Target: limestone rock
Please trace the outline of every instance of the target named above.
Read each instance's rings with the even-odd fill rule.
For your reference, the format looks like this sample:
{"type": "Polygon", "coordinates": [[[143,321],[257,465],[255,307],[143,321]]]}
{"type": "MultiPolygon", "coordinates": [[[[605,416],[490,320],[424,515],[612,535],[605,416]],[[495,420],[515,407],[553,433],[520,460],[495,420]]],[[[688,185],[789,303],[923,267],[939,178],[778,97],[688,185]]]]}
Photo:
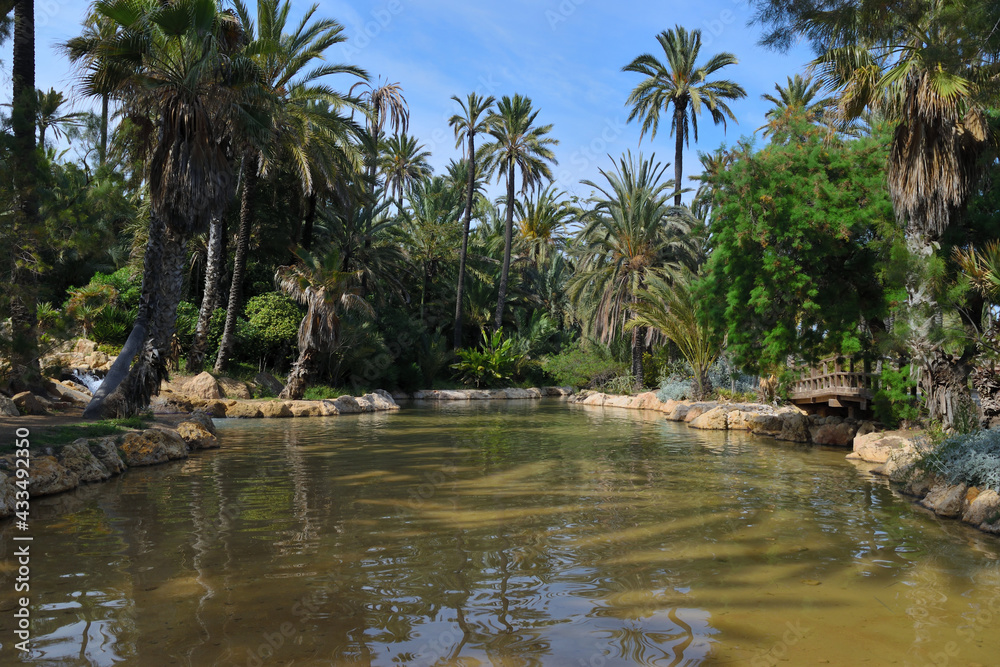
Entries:
{"type": "Polygon", "coordinates": [[[262,418],[291,418],[293,415],[288,402],[282,401],[261,401],[258,404],[262,418]]]}
{"type": "Polygon", "coordinates": [[[45,387],[47,392],[58,400],[66,401],[78,405],[87,405],[92,397],[88,395],[66,386],[61,382],[48,378],[45,382],[45,387]]]}
{"type": "Polygon", "coordinates": [[[901,489],[902,492],[908,495],[916,497],[921,499],[926,496],[931,489],[941,483],[936,475],[922,473],[915,471],[907,482],[901,489]]]}
{"type": "Polygon", "coordinates": [[[235,401],[232,405],[225,405],[225,416],[229,418],[258,418],[262,417],[261,406],[264,402],[235,401]]]}
{"type": "Polygon", "coordinates": [[[750,432],[756,435],[770,436],[775,437],[781,433],[784,425],[782,418],[775,414],[756,414],[749,419],[750,432]]]}
{"type": "Polygon", "coordinates": [[[183,393],[191,397],[195,397],[205,399],[218,399],[222,397],[218,381],[209,373],[205,371],[190,379],[184,383],[183,393]]]}
{"type": "Polygon", "coordinates": [[[186,421],[180,423],[177,427],[177,433],[187,444],[189,448],[193,450],[215,448],[219,448],[219,441],[216,435],[211,432],[201,423],[193,421],[186,421]]]}
{"type": "Polygon", "coordinates": [[[14,485],[14,479],[0,472],[0,518],[8,517],[13,515],[15,511],[16,489],[14,485]]]}
{"type": "Polygon", "coordinates": [[[119,474],[125,470],[126,466],[120,455],[116,446],[116,440],[113,436],[96,440],[92,440],[88,441],[88,447],[92,453],[112,475],[119,474]]]}
{"type": "Polygon", "coordinates": [[[565,397],[573,395],[574,392],[572,387],[558,387],[549,386],[545,387],[540,387],[543,396],[556,397],[565,397]]]}
{"type": "Polygon", "coordinates": [[[582,404],[593,406],[603,406],[609,396],[599,392],[595,392],[587,396],[582,400],[582,404]]]}
{"type": "Polygon", "coordinates": [[[48,415],[49,413],[44,406],[43,402],[36,396],[30,392],[26,391],[17,394],[12,397],[13,402],[21,415],[48,415]]]}
{"type": "Polygon", "coordinates": [[[399,407],[388,392],[381,390],[375,390],[374,392],[364,395],[362,398],[366,399],[372,406],[374,410],[379,411],[398,410],[399,407]]]}
{"type": "Polygon", "coordinates": [[[102,481],[110,478],[112,474],[102,462],[91,452],[87,438],[82,438],[69,445],[62,447],[59,451],[59,462],[70,472],[76,474],[80,482],[87,483],[102,481]]]}
{"type": "Polygon", "coordinates": [[[666,419],[672,421],[684,421],[691,409],[691,405],[683,402],[677,402],[673,410],[667,414],[666,419]]]}
{"type": "Polygon", "coordinates": [[[997,521],[1000,517],[1000,495],[995,491],[989,489],[979,493],[972,498],[963,512],[962,519],[966,522],[977,526],[997,521]]]}
{"type": "Polygon", "coordinates": [[[633,400],[631,396],[617,395],[606,395],[603,405],[606,407],[625,408],[631,407],[633,400]]]}
{"type": "Polygon", "coordinates": [[[324,416],[332,416],[339,415],[339,409],[333,400],[325,399],[320,402],[321,414],[324,416]]]}
{"type": "Polygon", "coordinates": [[[97,342],[86,339],[79,339],[74,342],[71,352],[76,355],[80,355],[84,356],[89,355],[97,351],[97,342]]]}
{"type": "Polygon", "coordinates": [[[714,408],[716,404],[708,403],[695,403],[690,405],[689,409],[683,420],[686,422],[690,423],[696,418],[714,408]]]}
{"type": "Polygon", "coordinates": [[[738,409],[727,412],[727,428],[730,430],[750,430],[750,420],[753,415],[754,414],[738,409]]]}
{"type": "Polygon", "coordinates": [[[721,405],[699,415],[690,422],[690,426],[693,428],[711,430],[726,430],[728,427],[728,421],[727,417],[729,410],[721,405]]]}
{"type": "Polygon", "coordinates": [[[846,447],[853,445],[855,434],[857,430],[857,425],[846,422],[831,423],[828,419],[827,423],[814,429],[810,429],[810,437],[813,443],[817,445],[822,445],[846,447]]]}
{"type": "Polygon", "coordinates": [[[217,430],[212,418],[214,415],[204,411],[199,410],[191,413],[187,421],[198,423],[206,429],[211,435],[217,435],[217,430]]]}
{"type": "Polygon", "coordinates": [[[248,386],[242,381],[224,377],[219,377],[217,381],[221,395],[225,398],[238,399],[251,399],[252,395],[248,386]]]}
{"type": "Polygon", "coordinates": [[[661,402],[659,407],[659,411],[664,413],[668,415],[672,414],[677,407],[681,403],[673,399],[669,399],[665,402],[661,402]]]}
{"type": "MultiPolygon", "coordinates": [[[[231,400],[219,399],[217,400],[208,400],[196,410],[192,409],[192,414],[199,413],[204,414],[210,418],[212,417],[219,418],[226,417],[229,406],[237,404],[237,400],[231,400]]],[[[214,431],[214,426],[208,430],[214,431]]]]}
{"type": "Polygon", "coordinates": [[[169,460],[187,457],[187,446],[182,437],[175,432],[156,429],[148,429],[144,431],[128,433],[124,436],[121,447],[125,462],[130,467],[138,467],[163,463],[169,460]]]}
{"type": "Polygon", "coordinates": [[[260,372],[254,376],[253,383],[265,390],[273,396],[278,396],[284,388],[283,384],[271,374],[266,372],[260,372]]]}
{"type": "Polygon", "coordinates": [[[360,406],[355,398],[350,396],[342,396],[333,400],[334,405],[336,406],[340,414],[352,414],[362,412],[362,406],[360,406]]]}
{"type": "Polygon", "coordinates": [[[17,417],[21,415],[14,401],[6,396],[0,395],[0,417],[17,417]]]}
{"type": "MultiPolygon", "coordinates": [[[[79,485],[79,476],[60,464],[54,456],[48,455],[32,455],[29,464],[28,488],[31,497],[35,497],[54,494],[73,489],[79,485]]],[[[16,466],[14,456],[8,456],[3,458],[3,467],[13,482],[16,478],[15,472],[16,466]]]]}
{"type": "Polygon", "coordinates": [[[323,412],[322,407],[319,401],[299,400],[287,401],[287,403],[293,417],[301,417],[322,416],[323,412]]]}
{"type": "Polygon", "coordinates": [[[874,463],[887,463],[896,451],[901,453],[914,451],[913,443],[908,432],[900,431],[872,432],[862,435],[860,427],[858,433],[855,437],[853,443],[853,452],[862,460],[874,463]]]}
{"type": "Polygon", "coordinates": [[[934,485],[919,503],[943,517],[956,517],[962,513],[962,506],[968,488],[966,484],[957,484],[939,483],[934,485]]]}
{"type": "Polygon", "coordinates": [[[808,443],[810,439],[808,428],[808,418],[804,415],[792,412],[781,415],[782,425],[782,430],[775,438],[786,441],[808,443]]]}

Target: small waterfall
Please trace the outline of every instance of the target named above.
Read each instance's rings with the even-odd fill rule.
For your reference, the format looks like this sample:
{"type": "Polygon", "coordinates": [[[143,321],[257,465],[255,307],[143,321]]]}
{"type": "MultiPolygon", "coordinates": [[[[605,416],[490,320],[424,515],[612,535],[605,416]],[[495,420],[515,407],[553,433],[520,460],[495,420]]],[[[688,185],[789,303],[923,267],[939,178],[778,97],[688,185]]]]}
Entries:
{"type": "Polygon", "coordinates": [[[86,387],[91,393],[95,393],[103,382],[104,377],[99,377],[92,372],[82,371],[75,371],[72,375],[75,380],[86,387]]]}

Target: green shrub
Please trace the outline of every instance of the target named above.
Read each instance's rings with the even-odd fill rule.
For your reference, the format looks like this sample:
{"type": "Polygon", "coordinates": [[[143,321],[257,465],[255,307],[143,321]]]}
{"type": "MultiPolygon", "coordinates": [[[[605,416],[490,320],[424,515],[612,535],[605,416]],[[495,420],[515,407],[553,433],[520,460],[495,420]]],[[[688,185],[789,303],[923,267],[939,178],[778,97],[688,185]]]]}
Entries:
{"type": "Polygon", "coordinates": [[[873,398],[873,410],[876,418],[887,426],[896,427],[904,420],[909,421],[917,421],[920,413],[916,398],[912,394],[912,390],[917,386],[910,376],[910,367],[907,365],[895,371],[888,367],[884,368],[878,382],[878,387],[873,398]]]}
{"type": "Polygon", "coordinates": [[[237,336],[239,350],[237,354],[240,358],[257,363],[262,366],[285,367],[288,357],[297,346],[297,333],[304,313],[301,307],[288,297],[280,292],[268,292],[248,299],[244,311],[246,318],[238,321],[237,336]]]}
{"type": "Polygon", "coordinates": [[[591,386],[596,380],[598,384],[623,374],[627,368],[626,364],[614,360],[606,348],[596,345],[583,346],[578,342],[574,346],[559,354],[548,356],[542,360],[542,368],[558,386],[569,386],[577,388],[591,386]]]}
{"type": "Polygon", "coordinates": [[[948,437],[921,458],[918,464],[920,468],[944,476],[951,484],[964,483],[983,489],[991,489],[1000,493],[1000,429],[989,429],[967,434],[961,434],[948,437]]]}
{"type": "Polygon", "coordinates": [[[513,339],[503,339],[502,327],[491,335],[483,331],[483,341],[478,348],[466,348],[457,350],[460,361],[450,366],[458,372],[459,379],[467,385],[495,387],[511,383],[520,356],[513,348],[513,339]]]}
{"type": "Polygon", "coordinates": [[[120,306],[112,305],[102,310],[94,321],[90,332],[93,340],[97,343],[118,346],[124,345],[135,323],[136,313],[132,310],[127,310],[120,306]]]}
{"type": "Polygon", "coordinates": [[[309,400],[318,400],[333,399],[350,393],[344,390],[324,385],[310,386],[304,391],[304,399],[309,400]]]}

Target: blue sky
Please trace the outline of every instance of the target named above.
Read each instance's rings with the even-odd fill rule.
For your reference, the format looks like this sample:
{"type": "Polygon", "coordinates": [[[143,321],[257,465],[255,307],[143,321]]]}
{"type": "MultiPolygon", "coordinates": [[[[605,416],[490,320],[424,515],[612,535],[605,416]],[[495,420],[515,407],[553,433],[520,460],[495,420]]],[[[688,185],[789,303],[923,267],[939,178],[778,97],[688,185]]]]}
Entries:
{"type": "MultiPolygon", "coordinates": [[[[439,172],[460,153],[446,120],[459,109],[450,96],[464,97],[471,91],[499,96],[518,92],[531,98],[541,123],[553,123],[551,136],[561,141],[555,150],[559,164],[552,168],[558,187],[584,197],[591,189],[578,183],[582,178],[601,182],[599,168],[611,169],[612,160],[627,150],[655,153],[660,161],[673,161],[673,142],[666,124],[652,142],[647,135],[640,146],[638,124],[626,124],[628,93],[642,77],[620,71],[622,67],[642,52],[663,55],[654,35],[677,24],[703,31],[702,60],[719,51],[731,51],[740,61],[720,74],[745,87],[748,97],[731,105],[740,124],[730,123],[726,133],[703,115],[697,145],[693,142],[684,157],[685,176],[698,173],[697,150],[710,151],[724,142],[731,144],[759,127],[770,104],[759,98],[788,76],[802,71],[811,54],[805,45],[785,55],[758,47],[759,28],[746,26],[751,11],[743,0],[708,0],[701,2],[598,2],[594,0],[508,0],[504,3],[469,0],[325,0],[319,3],[318,16],[335,18],[345,26],[348,41],[330,52],[329,60],[359,65],[373,77],[400,83],[411,110],[410,131],[432,152],[431,165],[439,172]]],[[[76,34],[88,4],[80,0],[36,0],[38,87],[71,90],[74,83],[69,64],[54,46],[76,34]]],[[[10,100],[10,42],[0,54],[3,64],[3,94],[10,100]]],[[[345,76],[334,85],[345,90],[354,82],[345,76]]],[[[292,7],[300,13],[310,5],[296,0],[292,7]]],[[[77,109],[91,106],[86,100],[76,100],[77,109]]]]}

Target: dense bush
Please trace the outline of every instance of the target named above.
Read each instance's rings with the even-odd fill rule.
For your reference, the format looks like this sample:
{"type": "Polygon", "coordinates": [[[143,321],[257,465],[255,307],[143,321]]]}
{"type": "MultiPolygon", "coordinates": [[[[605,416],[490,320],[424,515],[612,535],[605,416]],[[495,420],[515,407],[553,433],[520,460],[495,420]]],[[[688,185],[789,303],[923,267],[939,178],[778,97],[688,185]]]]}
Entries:
{"type": "Polygon", "coordinates": [[[916,383],[910,378],[910,366],[904,366],[898,370],[885,367],[878,382],[878,386],[873,398],[873,409],[875,416],[878,420],[891,427],[895,427],[902,421],[916,421],[919,416],[919,406],[913,393],[916,383]]]}
{"type": "Polygon", "coordinates": [[[577,388],[591,386],[596,381],[600,384],[626,373],[627,365],[614,359],[606,348],[595,344],[585,345],[578,342],[570,348],[558,354],[547,356],[542,362],[542,368],[558,386],[569,386],[577,388]]]}
{"type": "Polygon", "coordinates": [[[303,316],[303,309],[287,296],[279,292],[268,292],[249,299],[244,309],[245,325],[237,327],[237,337],[242,357],[251,356],[260,366],[282,368],[286,367],[291,352],[296,349],[298,328],[303,316]]]}
{"type": "Polygon", "coordinates": [[[451,366],[457,373],[458,377],[464,384],[479,387],[496,387],[511,383],[518,361],[523,356],[514,349],[514,341],[510,338],[503,339],[503,332],[502,328],[490,334],[483,330],[483,340],[478,348],[465,348],[457,350],[459,361],[451,366]]]}

